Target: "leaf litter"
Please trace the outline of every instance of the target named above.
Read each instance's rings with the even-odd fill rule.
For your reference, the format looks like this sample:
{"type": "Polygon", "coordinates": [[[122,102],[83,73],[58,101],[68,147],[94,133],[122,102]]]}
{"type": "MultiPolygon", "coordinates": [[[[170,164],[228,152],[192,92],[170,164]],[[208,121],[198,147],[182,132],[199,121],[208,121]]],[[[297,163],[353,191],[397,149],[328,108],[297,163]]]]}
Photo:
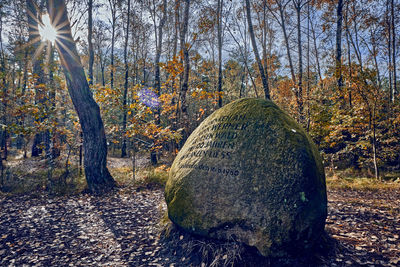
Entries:
{"type": "Polygon", "coordinates": [[[252,250],[233,242],[224,244],[189,235],[174,227],[167,238],[160,223],[166,211],[162,187],[135,188],[113,192],[101,197],[84,194],[51,198],[47,197],[17,196],[0,198],[0,266],[21,266],[25,265],[52,266],[230,266],[275,266],[279,265],[298,266],[400,266],[400,192],[384,190],[372,191],[329,190],[328,195],[329,202],[326,230],[334,244],[327,253],[323,253],[311,259],[307,257],[290,259],[265,259],[252,250]]]}

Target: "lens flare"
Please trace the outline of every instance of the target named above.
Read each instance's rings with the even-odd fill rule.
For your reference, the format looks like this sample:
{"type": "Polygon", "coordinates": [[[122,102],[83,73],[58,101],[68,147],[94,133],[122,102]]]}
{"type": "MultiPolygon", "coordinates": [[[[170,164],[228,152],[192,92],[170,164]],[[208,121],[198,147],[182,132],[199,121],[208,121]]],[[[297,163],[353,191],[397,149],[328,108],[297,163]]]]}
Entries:
{"type": "Polygon", "coordinates": [[[54,44],[58,36],[58,33],[55,27],[51,24],[49,15],[47,14],[46,14],[42,16],[42,25],[39,25],[39,33],[42,39],[42,40],[46,40],[49,41],[54,44]]]}
{"type": "Polygon", "coordinates": [[[147,106],[151,108],[156,108],[158,107],[160,103],[159,102],[158,96],[152,91],[148,89],[143,89],[137,93],[140,101],[147,106]]]}

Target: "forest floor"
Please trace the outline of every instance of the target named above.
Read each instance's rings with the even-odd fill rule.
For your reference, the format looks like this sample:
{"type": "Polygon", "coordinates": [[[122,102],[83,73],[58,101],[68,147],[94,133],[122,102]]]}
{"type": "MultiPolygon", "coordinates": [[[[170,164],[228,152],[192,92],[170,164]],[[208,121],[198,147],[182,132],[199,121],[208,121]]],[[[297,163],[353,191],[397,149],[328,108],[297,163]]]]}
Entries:
{"type": "MultiPolygon", "coordinates": [[[[259,256],[254,250],[237,243],[221,243],[207,240],[184,233],[170,225],[165,217],[166,209],[162,186],[150,183],[131,185],[103,196],[94,196],[82,193],[62,196],[28,195],[0,195],[0,266],[182,266],[229,266],[233,263],[238,266],[400,266],[400,191],[399,187],[368,190],[356,190],[340,188],[328,188],[328,216],[326,226],[327,234],[324,238],[320,249],[313,255],[305,255],[299,258],[269,259],[259,256]]],[[[120,168],[129,167],[129,165],[112,158],[110,166],[120,168]]]]}

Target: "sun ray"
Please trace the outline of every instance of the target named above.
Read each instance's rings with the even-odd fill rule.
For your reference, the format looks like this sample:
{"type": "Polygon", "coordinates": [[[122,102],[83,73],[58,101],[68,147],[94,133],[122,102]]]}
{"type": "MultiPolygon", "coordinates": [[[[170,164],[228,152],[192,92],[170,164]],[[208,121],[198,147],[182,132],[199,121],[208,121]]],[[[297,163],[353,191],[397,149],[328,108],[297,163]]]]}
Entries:
{"type": "Polygon", "coordinates": [[[21,45],[17,48],[16,47],[16,51],[19,51],[24,49],[40,41],[41,39],[41,38],[39,35],[30,41],[26,43],[21,45]]]}
{"type": "MultiPolygon", "coordinates": [[[[34,20],[35,20],[35,21],[38,25],[42,22],[29,10],[27,10],[28,15],[34,20]]],[[[29,27],[30,27],[37,30],[37,26],[30,24],[29,23],[29,27]]]]}
{"type": "Polygon", "coordinates": [[[36,60],[42,51],[46,44],[42,42],[36,50],[32,58],[33,63],[35,60],[36,62],[36,60]]]}
{"type": "Polygon", "coordinates": [[[67,36],[62,35],[58,36],[60,38],[58,39],[63,39],[70,42],[74,42],[74,40],[67,36]]]}
{"type": "MultiPolygon", "coordinates": [[[[69,21],[65,21],[60,24],[54,24],[56,25],[56,29],[59,31],[61,29],[69,23],[69,21]]],[[[64,29],[63,31],[65,31],[64,29]]]]}
{"type": "MultiPolygon", "coordinates": [[[[63,9],[59,10],[58,9],[56,13],[52,5],[52,1],[49,2],[51,3],[50,6],[49,11],[52,15],[52,21],[54,25],[56,25],[57,29],[59,29],[64,26],[59,26],[61,25],[60,22],[64,10],[63,9]]],[[[65,23],[64,21],[63,23],[65,23]]]]}
{"type": "Polygon", "coordinates": [[[80,58],[75,56],[73,52],[64,44],[60,41],[58,39],[56,43],[64,49],[73,59],[74,60],[77,62],[80,62],[80,58]]]}

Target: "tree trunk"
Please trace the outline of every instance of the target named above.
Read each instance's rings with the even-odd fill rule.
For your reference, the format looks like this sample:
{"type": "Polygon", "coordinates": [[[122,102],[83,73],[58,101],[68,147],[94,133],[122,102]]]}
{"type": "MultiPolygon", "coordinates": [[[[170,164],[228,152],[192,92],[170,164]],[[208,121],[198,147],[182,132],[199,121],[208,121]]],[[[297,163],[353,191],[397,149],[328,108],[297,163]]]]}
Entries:
{"type": "Polygon", "coordinates": [[[263,59],[265,75],[269,87],[269,81],[268,60],[269,55],[271,55],[271,43],[269,46],[269,50],[267,55],[267,10],[267,0],[263,0],[263,20],[262,24],[263,26],[262,49],[263,59]]]}
{"type": "Polygon", "coordinates": [[[186,124],[185,120],[187,120],[187,111],[186,94],[188,89],[189,77],[190,66],[189,57],[189,53],[188,48],[185,41],[188,29],[189,16],[190,0],[185,0],[186,3],[184,11],[184,15],[181,29],[180,34],[180,48],[183,54],[184,70],[183,74],[183,78],[180,95],[180,108],[182,116],[183,123],[186,124]]]}
{"type": "Polygon", "coordinates": [[[222,16],[223,0],[218,0],[217,5],[217,28],[218,48],[218,80],[217,84],[218,96],[218,105],[221,109],[222,105],[222,16]]]}
{"type": "Polygon", "coordinates": [[[127,104],[128,82],[129,73],[128,56],[128,50],[129,36],[130,14],[130,0],[128,0],[127,5],[128,5],[127,14],[127,20],[125,36],[124,53],[125,76],[124,86],[123,97],[123,111],[122,132],[122,138],[121,157],[123,158],[127,156],[126,134],[127,120],[127,104]]]}
{"type": "Polygon", "coordinates": [[[374,169],[375,179],[378,180],[379,178],[379,170],[377,162],[377,148],[376,141],[377,143],[376,136],[376,131],[375,114],[375,106],[374,108],[373,121],[372,125],[373,129],[372,143],[373,155],[373,159],[374,169]]]}
{"type": "MultiPolygon", "coordinates": [[[[1,87],[3,88],[2,97],[4,100],[2,101],[3,111],[2,109],[3,115],[3,123],[6,127],[3,129],[0,128],[1,137],[0,142],[0,158],[1,176],[2,180],[3,178],[3,168],[2,161],[3,159],[7,159],[7,134],[8,136],[7,129],[7,92],[6,69],[6,65],[4,51],[2,35],[3,27],[3,17],[0,17],[0,62],[1,60],[0,68],[0,72],[2,75],[0,86],[1,87]],[[1,152],[2,150],[3,154],[1,152]]],[[[1,5],[0,4],[0,8],[3,6],[1,5]]],[[[1,13],[3,11],[0,9],[1,13]]]]}
{"type": "Polygon", "coordinates": [[[270,95],[268,83],[267,79],[265,75],[264,69],[260,59],[256,42],[253,27],[251,18],[250,5],[249,0],[246,0],[246,10],[248,26],[252,45],[254,54],[256,59],[260,74],[266,99],[270,99],[270,95]]]}
{"type": "Polygon", "coordinates": [[[312,21],[310,21],[311,30],[313,38],[313,43],[315,54],[316,61],[317,65],[317,70],[318,76],[320,80],[321,82],[322,80],[322,76],[320,64],[319,57],[319,52],[317,44],[317,39],[315,34],[315,30],[312,21]]]}
{"type": "Polygon", "coordinates": [[[391,0],[391,20],[392,40],[392,53],[393,73],[393,86],[392,91],[393,89],[392,98],[392,102],[394,102],[396,97],[397,91],[397,84],[396,65],[396,38],[395,19],[394,4],[394,0],[391,0]]]}
{"type": "Polygon", "coordinates": [[[336,22],[337,26],[336,33],[336,69],[335,74],[337,82],[337,86],[340,94],[340,99],[341,105],[344,105],[344,98],[342,90],[343,90],[343,86],[342,65],[342,50],[341,48],[342,34],[343,6],[343,0],[338,0],[337,9],[337,20],[336,22]]]}
{"type": "Polygon", "coordinates": [[[70,25],[64,0],[54,0],[47,4],[52,23],[57,23],[60,37],[56,41],[56,46],[60,57],[66,80],[69,93],[79,118],[83,134],[83,143],[85,155],[84,161],[85,173],[89,190],[93,193],[100,193],[108,191],[117,185],[107,169],[107,146],[105,133],[99,107],[94,100],[85,76],[75,44],[72,37],[70,25]],[[58,15],[57,12],[63,12],[58,15]]]}
{"type": "MultiPolygon", "coordinates": [[[[38,105],[39,109],[43,108],[46,100],[45,95],[44,88],[40,88],[42,84],[45,84],[44,77],[44,73],[42,67],[43,63],[42,56],[42,52],[38,50],[40,38],[39,34],[37,30],[38,26],[39,14],[38,15],[35,3],[31,0],[27,0],[28,22],[30,26],[28,30],[29,36],[29,41],[32,45],[33,76],[36,79],[34,84],[35,86],[35,104],[38,105]],[[37,52],[37,58],[34,58],[36,55],[37,52]]],[[[31,157],[39,157],[42,153],[41,143],[42,145],[44,135],[43,132],[40,132],[35,134],[33,143],[31,151],[31,157]]]]}
{"type": "Polygon", "coordinates": [[[301,16],[302,0],[297,0],[299,1],[295,1],[294,0],[297,17],[297,31],[298,53],[298,59],[299,75],[298,80],[297,97],[297,101],[299,117],[299,122],[302,123],[304,122],[303,105],[303,91],[302,84],[303,76],[302,55],[302,51],[301,30],[301,16]]]}
{"type": "Polygon", "coordinates": [[[348,21],[348,3],[346,6],[346,17],[345,21],[346,33],[346,38],[347,48],[348,58],[349,74],[349,78],[348,95],[348,99],[349,107],[352,108],[352,92],[351,88],[352,70],[351,51],[350,41],[349,40],[348,21]]]}
{"type": "Polygon", "coordinates": [[[309,132],[311,120],[310,101],[310,19],[311,21],[310,14],[310,2],[307,2],[307,67],[306,94],[307,115],[306,118],[306,131],[309,132]]]}
{"type": "MultiPolygon", "coordinates": [[[[155,67],[155,85],[154,85],[158,98],[161,94],[161,88],[160,67],[160,59],[162,51],[163,29],[164,25],[166,21],[167,11],[167,1],[163,0],[163,15],[158,27],[158,38],[156,38],[156,46],[155,67]]],[[[160,121],[161,112],[160,107],[157,107],[156,114],[156,124],[160,124],[161,119],[160,121]]]]}
{"type": "Polygon", "coordinates": [[[135,143],[133,143],[131,151],[132,155],[131,154],[132,164],[132,177],[133,183],[135,182],[136,178],[135,173],[136,175],[136,147],[135,143]]]}
{"type": "Polygon", "coordinates": [[[389,7],[390,9],[389,1],[391,1],[392,0],[387,0],[386,20],[387,25],[388,39],[388,44],[387,42],[388,48],[388,64],[389,84],[389,103],[393,103],[394,99],[393,96],[393,92],[392,73],[392,50],[391,46],[392,42],[391,20],[391,16],[389,14],[389,7]]]}
{"type": "Polygon", "coordinates": [[[280,25],[281,25],[284,37],[285,45],[289,63],[290,70],[293,84],[297,83],[296,82],[295,74],[289,46],[289,39],[286,28],[285,16],[284,11],[284,7],[286,7],[282,5],[282,3],[277,2],[278,4],[279,9],[279,13],[281,21],[280,25]]]}
{"type": "Polygon", "coordinates": [[[111,60],[110,65],[111,70],[110,73],[110,86],[112,90],[114,87],[114,55],[115,37],[116,17],[116,2],[111,0],[109,0],[110,8],[111,10],[112,20],[111,24],[112,28],[111,49],[111,51],[110,60],[111,60]]]}
{"type": "Polygon", "coordinates": [[[94,53],[92,40],[93,26],[93,20],[92,16],[93,6],[93,0],[88,0],[88,40],[89,60],[89,64],[88,71],[89,81],[89,85],[93,85],[93,71],[94,57],[94,53]]]}

